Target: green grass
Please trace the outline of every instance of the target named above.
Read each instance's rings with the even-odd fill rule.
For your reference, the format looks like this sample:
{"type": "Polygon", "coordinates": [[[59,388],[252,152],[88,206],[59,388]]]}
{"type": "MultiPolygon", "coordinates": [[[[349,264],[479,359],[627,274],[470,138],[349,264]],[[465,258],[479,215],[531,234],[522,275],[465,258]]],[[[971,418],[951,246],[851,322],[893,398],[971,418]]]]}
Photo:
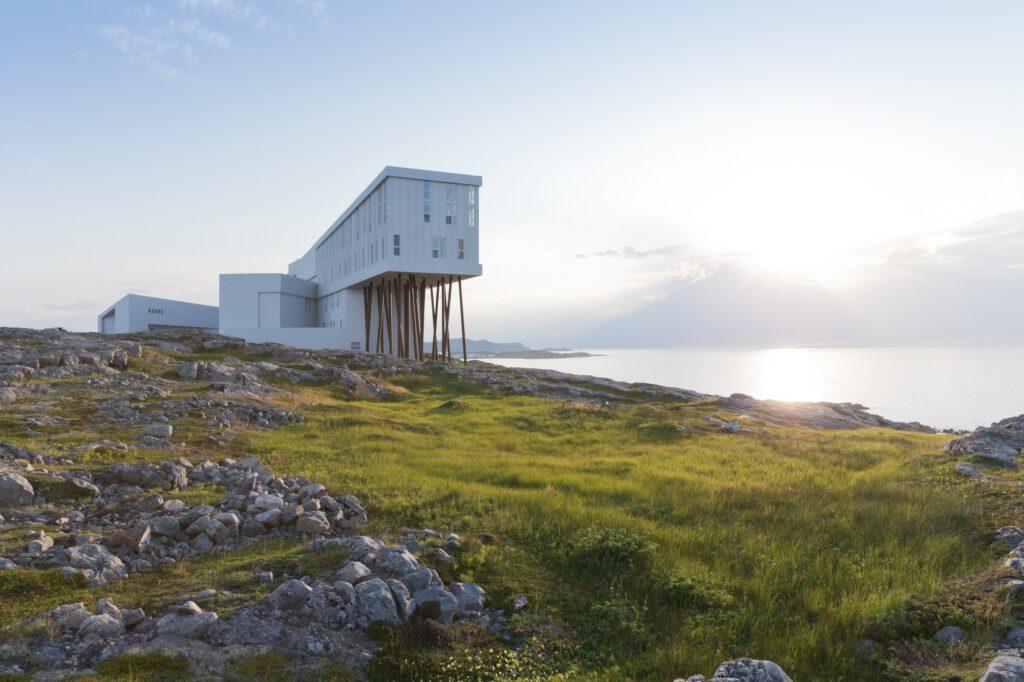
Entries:
{"type": "Polygon", "coordinates": [[[463,555],[459,574],[481,580],[498,606],[506,606],[514,593],[525,593],[536,612],[566,624],[592,668],[643,680],[712,671],[721,660],[742,655],[775,659],[796,679],[863,679],[870,668],[855,655],[855,640],[904,609],[911,597],[942,592],[945,580],[979,570],[997,557],[986,537],[996,522],[978,497],[948,475],[939,437],[879,430],[827,432],[773,428],[752,435],[681,431],[676,424],[700,425],[708,408],[700,405],[644,405],[597,411],[543,399],[494,395],[440,378],[415,377],[403,382],[411,391],[401,403],[346,401],[324,397],[307,424],[257,436],[252,446],[277,472],[306,475],[339,492],[354,491],[368,507],[377,532],[412,526],[496,534],[500,542],[463,555]],[[642,563],[615,573],[573,559],[573,549],[589,529],[622,529],[654,548],[642,563]],[[618,620],[626,622],[625,631],[600,630],[618,620]]]}
{"type": "MultiPolygon", "coordinates": [[[[368,508],[372,533],[390,533],[409,526],[458,531],[465,541],[454,568],[435,566],[449,577],[478,581],[487,589],[491,605],[508,608],[515,594],[528,596],[531,616],[513,623],[524,644],[494,657],[486,651],[501,644],[470,628],[421,631],[423,624],[380,633],[382,649],[371,671],[372,679],[481,679],[526,671],[542,678],[661,680],[711,671],[723,660],[741,656],[770,658],[796,679],[967,679],[984,667],[983,648],[1019,607],[1000,592],[1006,576],[988,571],[1001,554],[991,542],[991,530],[1016,520],[1021,474],[1008,474],[1004,482],[978,483],[954,476],[941,448],[944,437],[887,431],[826,432],[768,427],[731,435],[708,429],[707,415],[735,418],[707,404],[665,401],[609,407],[517,396],[431,373],[392,378],[394,399],[377,402],[353,399],[331,387],[292,387],[283,404],[304,411],[307,422],[275,432],[241,433],[226,449],[202,450],[208,425],[188,418],[176,426],[197,446],[184,453],[195,461],[254,452],[280,475],[306,475],[341,495],[353,491],[368,508]],[[969,631],[969,646],[942,650],[927,641],[939,625],[958,624],[969,631]],[[883,653],[871,661],[858,657],[855,642],[866,635],[883,643],[883,653]]],[[[334,569],[344,556],[305,553],[300,542],[267,541],[235,554],[217,555],[138,573],[116,584],[93,589],[50,572],[0,571],[0,628],[59,604],[112,596],[119,605],[157,609],[208,586],[233,592],[208,604],[222,616],[267,593],[255,570],[315,576],[334,569]]],[[[19,422],[0,413],[0,435],[37,451],[60,454],[93,437],[133,437],[130,429],[96,432],[83,428],[94,408],[84,390],[62,408],[78,430],[49,429],[36,438],[24,434],[19,422]]],[[[272,655],[239,663],[230,673],[237,678],[288,679],[288,663],[272,655]]],[[[158,679],[156,658],[113,661],[98,674],[111,679],[158,679]]],[[[131,454],[90,452],[75,464],[94,469],[123,459],[156,461],[173,456],[166,452],[134,450],[131,454]]],[[[162,493],[194,503],[220,501],[221,488],[202,486],[184,493],[162,493]]],[[[0,535],[11,556],[27,542],[23,530],[0,535]]],[[[197,357],[245,356],[239,351],[214,351],[197,357]]]]}

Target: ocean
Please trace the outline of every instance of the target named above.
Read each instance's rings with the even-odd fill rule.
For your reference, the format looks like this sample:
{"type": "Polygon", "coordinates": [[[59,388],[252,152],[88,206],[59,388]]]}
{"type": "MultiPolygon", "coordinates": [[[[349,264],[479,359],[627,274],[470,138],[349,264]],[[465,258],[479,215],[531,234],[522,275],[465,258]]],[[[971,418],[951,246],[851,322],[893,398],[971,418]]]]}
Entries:
{"type": "Polygon", "coordinates": [[[486,360],[508,366],[549,368],[572,373],[598,376],[632,382],[646,382],[722,395],[739,392],[763,399],[862,403],[873,412],[898,421],[917,421],[938,428],[970,429],[1024,413],[1024,348],[971,347],[967,348],[781,348],[761,350],[662,349],[589,350],[596,356],[581,358],[486,360]]]}

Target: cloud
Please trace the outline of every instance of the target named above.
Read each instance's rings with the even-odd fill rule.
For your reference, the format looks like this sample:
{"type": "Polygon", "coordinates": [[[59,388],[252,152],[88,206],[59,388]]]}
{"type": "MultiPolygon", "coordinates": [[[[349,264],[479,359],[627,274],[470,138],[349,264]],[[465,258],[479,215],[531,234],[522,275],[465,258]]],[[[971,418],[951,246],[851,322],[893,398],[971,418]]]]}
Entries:
{"type": "Polygon", "coordinates": [[[1015,302],[1024,299],[1024,262],[1024,210],[991,217],[956,230],[889,245],[861,258],[854,284],[836,288],[745,267],[742,259],[686,260],[669,265],[632,292],[634,304],[616,315],[609,315],[606,307],[575,311],[578,322],[590,321],[574,337],[554,338],[554,342],[582,347],[701,346],[908,345],[1019,344],[1024,338],[1024,317],[1016,313],[1015,302]]]}
{"type": "Polygon", "coordinates": [[[189,54],[178,41],[170,39],[158,32],[142,32],[124,25],[109,25],[101,27],[99,33],[130,59],[145,66],[155,73],[171,79],[179,79],[184,77],[184,73],[173,63],[177,60],[188,59],[189,54]]]}
{"type": "Polygon", "coordinates": [[[172,30],[176,30],[193,37],[203,44],[221,48],[226,48],[230,46],[230,38],[225,34],[209,27],[204,24],[196,18],[192,18],[181,22],[172,22],[170,26],[172,30]]]}
{"type": "Polygon", "coordinates": [[[294,8],[319,19],[321,25],[326,25],[327,4],[322,0],[298,0],[270,5],[277,10],[273,15],[256,3],[237,0],[180,0],[168,9],[157,9],[152,5],[130,6],[123,19],[100,27],[99,34],[132,62],[143,66],[162,77],[177,80],[195,80],[204,53],[229,49],[233,44],[231,32],[275,30],[292,36],[293,31],[284,27],[287,8],[294,8]]]}
{"type": "Polygon", "coordinates": [[[580,259],[593,258],[606,258],[639,259],[661,256],[665,256],[678,254],[681,250],[678,246],[667,246],[645,250],[640,250],[632,246],[625,246],[620,249],[609,249],[587,253],[579,253],[576,257],[580,259]]]}

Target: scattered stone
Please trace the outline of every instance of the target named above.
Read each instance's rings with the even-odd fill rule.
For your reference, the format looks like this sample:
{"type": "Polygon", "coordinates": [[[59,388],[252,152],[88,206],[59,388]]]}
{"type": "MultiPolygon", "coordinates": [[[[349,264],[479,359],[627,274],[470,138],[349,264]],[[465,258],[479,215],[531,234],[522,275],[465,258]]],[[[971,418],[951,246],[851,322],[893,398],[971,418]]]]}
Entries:
{"type": "Polygon", "coordinates": [[[157,621],[156,626],[157,633],[162,636],[180,637],[186,639],[199,639],[217,620],[217,614],[213,612],[205,612],[194,602],[189,601],[173,609],[157,621]]]}
{"type": "Polygon", "coordinates": [[[359,561],[351,561],[342,566],[337,575],[339,579],[354,585],[373,575],[369,568],[359,561]]]}
{"type": "Polygon", "coordinates": [[[943,627],[933,635],[934,641],[943,644],[952,644],[957,643],[963,640],[966,634],[964,630],[956,626],[949,625],[943,627]]]}
{"type": "Polygon", "coordinates": [[[449,592],[438,586],[430,586],[413,593],[413,599],[417,610],[424,607],[427,604],[433,603],[437,604],[439,615],[436,620],[443,623],[450,623],[452,620],[458,606],[458,602],[454,596],[449,592]]]}
{"type": "Polygon", "coordinates": [[[38,538],[32,540],[28,543],[27,550],[29,553],[38,554],[46,551],[53,547],[54,543],[53,538],[42,533],[38,538]]]}
{"type": "Polygon", "coordinates": [[[359,614],[366,623],[381,622],[395,624],[399,622],[397,608],[391,590],[385,582],[379,578],[372,578],[361,582],[355,586],[359,614]]]}
{"type": "MultiPolygon", "coordinates": [[[[791,678],[776,664],[770,661],[745,658],[724,662],[717,668],[711,679],[726,682],[792,682],[791,678]]],[[[687,678],[687,682],[707,682],[707,678],[701,675],[697,675],[687,678]]]]}
{"type": "Polygon", "coordinates": [[[450,591],[457,601],[457,609],[460,614],[471,613],[479,613],[483,611],[486,599],[486,592],[475,583],[471,582],[466,583],[456,582],[453,581],[450,585],[450,591]]]}
{"type": "Polygon", "coordinates": [[[269,603],[280,610],[293,610],[298,608],[305,604],[309,597],[312,591],[311,587],[302,581],[293,579],[282,584],[271,593],[268,598],[269,603]]]}
{"type": "Polygon", "coordinates": [[[1006,526],[999,528],[996,532],[996,539],[1004,543],[1011,548],[1017,547],[1024,539],[1024,531],[1018,527],[1014,526],[1006,526]]]}
{"type": "Polygon", "coordinates": [[[1024,659],[1018,656],[1002,655],[993,659],[979,680],[979,682],[1024,682],[1024,659]]]}
{"type": "Polygon", "coordinates": [[[151,424],[145,428],[144,434],[153,438],[168,439],[172,436],[174,430],[170,424],[151,424]]]}
{"type": "Polygon", "coordinates": [[[83,622],[77,631],[77,635],[82,638],[91,638],[103,640],[120,635],[124,630],[122,623],[108,614],[105,613],[97,615],[90,615],[83,622]]]}
{"type": "Polygon", "coordinates": [[[0,507],[12,506],[10,507],[25,506],[32,504],[35,495],[33,487],[26,478],[16,473],[5,473],[0,476],[0,507]]]}

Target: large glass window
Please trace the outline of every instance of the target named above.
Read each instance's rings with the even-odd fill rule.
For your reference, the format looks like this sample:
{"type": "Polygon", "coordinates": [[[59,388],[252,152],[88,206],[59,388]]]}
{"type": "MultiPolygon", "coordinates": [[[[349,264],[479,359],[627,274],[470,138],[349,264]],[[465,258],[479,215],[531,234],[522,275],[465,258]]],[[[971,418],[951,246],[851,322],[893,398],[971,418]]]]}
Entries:
{"type": "Polygon", "coordinates": [[[396,234],[393,237],[393,256],[400,256],[400,250],[401,252],[400,243],[400,235],[396,234]]]}
{"type": "Polygon", "coordinates": [[[464,239],[458,239],[458,249],[457,254],[458,260],[464,260],[465,251],[464,246],[464,239]]]}
{"type": "Polygon", "coordinates": [[[469,227],[476,227],[476,190],[472,187],[468,189],[467,200],[468,212],[467,219],[469,227]]]}
{"type": "Polygon", "coordinates": [[[446,238],[439,238],[435,237],[432,241],[432,258],[437,259],[446,259],[446,238]]]}

